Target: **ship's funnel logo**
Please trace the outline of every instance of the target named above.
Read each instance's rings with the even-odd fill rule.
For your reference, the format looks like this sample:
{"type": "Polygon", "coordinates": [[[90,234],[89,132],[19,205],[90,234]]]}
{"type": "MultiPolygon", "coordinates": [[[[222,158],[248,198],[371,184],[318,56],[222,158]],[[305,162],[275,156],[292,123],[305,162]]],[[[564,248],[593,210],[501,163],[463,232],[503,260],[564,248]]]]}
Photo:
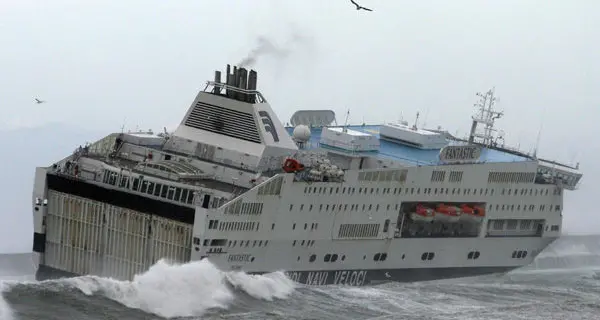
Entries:
{"type": "Polygon", "coordinates": [[[278,135],[274,126],[274,124],[269,114],[265,111],[259,111],[258,113],[261,118],[265,131],[270,132],[275,142],[279,142],[279,140],[278,135]]]}

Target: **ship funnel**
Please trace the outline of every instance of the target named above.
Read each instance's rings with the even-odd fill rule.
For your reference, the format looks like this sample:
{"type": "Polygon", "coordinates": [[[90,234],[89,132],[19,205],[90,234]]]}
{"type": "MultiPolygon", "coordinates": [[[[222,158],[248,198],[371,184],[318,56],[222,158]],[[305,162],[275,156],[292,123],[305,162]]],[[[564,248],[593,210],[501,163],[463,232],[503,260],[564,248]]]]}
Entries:
{"type": "Polygon", "coordinates": [[[227,97],[235,100],[250,103],[256,103],[257,76],[257,72],[254,70],[248,70],[242,67],[232,66],[227,64],[224,79],[225,83],[221,83],[221,72],[216,70],[214,80],[215,86],[211,93],[220,95],[223,94],[227,97]]]}

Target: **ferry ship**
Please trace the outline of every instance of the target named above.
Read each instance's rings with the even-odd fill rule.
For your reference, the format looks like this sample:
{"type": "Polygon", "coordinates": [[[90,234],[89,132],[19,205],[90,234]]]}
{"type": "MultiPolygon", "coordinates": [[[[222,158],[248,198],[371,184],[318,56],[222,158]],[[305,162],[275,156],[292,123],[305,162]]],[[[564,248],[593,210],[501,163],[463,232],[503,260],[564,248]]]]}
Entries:
{"type": "Polygon", "coordinates": [[[398,123],[339,125],[332,110],[299,110],[284,126],[257,87],[257,71],[228,66],[222,82],[220,72],[198,93],[175,132],[117,132],[78,148],[71,154],[47,167],[36,167],[32,201],[34,219],[33,252],[38,264],[37,279],[44,279],[82,275],[94,275],[129,280],[162,259],[179,263],[207,259],[221,270],[261,274],[283,270],[293,281],[310,285],[367,285],[390,281],[419,281],[499,273],[527,265],[562,233],[563,190],[576,190],[582,176],[577,166],[566,165],[505,147],[493,124],[504,114],[495,110],[493,89],[479,96],[469,136],[461,140],[441,130],[428,130],[402,121],[398,123]]]}

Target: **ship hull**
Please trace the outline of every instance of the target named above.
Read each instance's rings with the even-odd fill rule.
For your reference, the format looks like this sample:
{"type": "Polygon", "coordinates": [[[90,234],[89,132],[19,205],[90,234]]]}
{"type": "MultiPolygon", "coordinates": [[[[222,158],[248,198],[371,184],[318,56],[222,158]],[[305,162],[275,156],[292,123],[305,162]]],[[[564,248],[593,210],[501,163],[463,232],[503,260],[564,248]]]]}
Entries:
{"type": "MultiPolygon", "coordinates": [[[[520,267],[521,266],[506,266],[504,267],[457,267],[423,268],[387,269],[353,270],[344,269],[336,270],[306,271],[291,271],[285,272],[290,279],[300,284],[316,286],[331,285],[365,286],[391,282],[412,282],[459,278],[505,273],[520,267]]],[[[76,277],[81,276],[74,273],[61,270],[40,264],[36,273],[36,280],[41,281],[76,277]]],[[[267,272],[249,272],[249,274],[264,274],[267,272]]]]}

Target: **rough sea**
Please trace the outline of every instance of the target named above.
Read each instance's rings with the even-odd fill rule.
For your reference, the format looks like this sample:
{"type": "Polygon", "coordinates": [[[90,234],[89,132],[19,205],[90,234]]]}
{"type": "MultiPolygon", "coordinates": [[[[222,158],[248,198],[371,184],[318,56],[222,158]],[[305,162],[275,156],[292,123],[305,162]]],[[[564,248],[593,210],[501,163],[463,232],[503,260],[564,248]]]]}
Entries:
{"type": "Polygon", "coordinates": [[[26,256],[0,256],[0,291],[0,320],[33,319],[166,319],[388,319],[545,319],[600,319],[600,236],[565,236],[549,247],[529,266],[501,275],[415,283],[391,283],[367,287],[307,287],[293,283],[280,273],[257,276],[234,273],[222,273],[204,261],[174,266],[161,261],[131,282],[127,282],[89,276],[63,280],[38,282],[24,271],[33,269],[26,256]]]}

